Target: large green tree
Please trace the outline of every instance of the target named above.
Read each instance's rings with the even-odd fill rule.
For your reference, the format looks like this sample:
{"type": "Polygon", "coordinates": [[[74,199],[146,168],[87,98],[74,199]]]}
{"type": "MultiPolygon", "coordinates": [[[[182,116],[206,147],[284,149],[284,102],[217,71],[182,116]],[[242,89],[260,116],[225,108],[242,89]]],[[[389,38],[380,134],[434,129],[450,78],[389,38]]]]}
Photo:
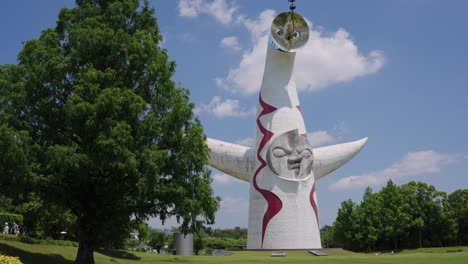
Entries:
{"type": "Polygon", "coordinates": [[[5,124],[0,131],[2,137],[14,137],[18,139],[10,148],[15,149],[26,141],[29,146],[17,155],[34,148],[34,167],[23,169],[35,175],[43,197],[49,203],[61,204],[77,217],[79,246],[75,263],[94,263],[93,253],[96,248],[121,238],[131,219],[142,220],[155,215],[164,220],[173,215],[180,221],[182,231],[187,232],[214,221],[214,214],[219,205],[219,199],[213,195],[209,173],[204,166],[208,152],[202,127],[193,114],[194,103],[190,102],[188,90],[176,86],[172,79],[176,64],[168,60],[167,51],[159,46],[162,39],[153,10],[146,1],[132,0],[77,0],[75,8],[60,10],[56,28],[43,30],[39,38],[26,42],[18,57],[19,64],[2,66],[0,73],[0,80],[2,93],[0,113],[6,113],[5,124]]]}
{"type": "Polygon", "coordinates": [[[398,243],[404,236],[410,222],[410,215],[406,214],[406,212],[402,210],[403,206],[403,198],[400,192],[400,188],[394,184],[392,180],[388,180],[387,185],[380,190],[379,194],[381,197],[381,202],[380,209],[381,213],[380,218],[384,240],[389,242],[389,248],[394,250],[398,249],[398,243]]]}
{"type": "Polygon", "coordinates": [[[359,249],[356,243],[356,235],[361,227],[357,225],[357,221],[356,212],[357,204],[350,199],[341,202],[341,206],[338,210],[337,214],[337,218],[333,224],[333,238],[335,243],[340,247],[353,250],[357,250],[359,249]]]}
{"type": "Polygon", "coordinates": [[[23,215],[24,221],[20,227],[22,232],[28,232],[28,234],[37,237],[49,237],[58,238],[59,232],[65,230],[72,234],[73,228],[71,224],[69,211],[58,205],[51,205],[45,204],[39,194],[38,184],[40,179],[40,173],[38,173],[37,151],[39,150],[39,145],[33,141],[24,125],[18,125],[23,121],[17,118],[11,103],[18,96],[23,97],[21,90],[21,82],[12,82],[7,80],[20,80],[23,73],[19,67],[11,67],[3,64],[0,68],[0,111],[0,188],[2,191],[0,194],[0,212],[9,212],[23,215]]]}
{"type": "Polygon", "coordinates": [[[448,200],[449,212],[453,218],[457,223],[457,243],[463,245],[468,245],[468,189],[461,189],[455,191],[448,196],[448,200]]]}
{"type": "Polygon", "coordinates": [[[360,236],[359,243],[356,243],[360,248],[369,251],[374,250],[378,247],[377,243],[382,236],[382,220],[381,222],[382,209],[381,205],[382,203],[382,196],[378,193],[373,193],[371,187],[367,187],[364,193],[362,201],[360,205],[356,207],[356,211],[355,215],[360,223],[360,227],[357,232],[360,236]]]}

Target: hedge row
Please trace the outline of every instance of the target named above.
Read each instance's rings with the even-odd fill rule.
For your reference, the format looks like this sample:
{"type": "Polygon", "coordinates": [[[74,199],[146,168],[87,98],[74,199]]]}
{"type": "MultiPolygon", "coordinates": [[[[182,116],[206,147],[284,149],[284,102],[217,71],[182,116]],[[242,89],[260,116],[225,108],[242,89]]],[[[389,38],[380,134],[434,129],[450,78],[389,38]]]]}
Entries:
{"type": "Polygon", "coordinates": [[[78,247],[78,243],[73,241],[65,240],[42,239],[36,239],[34,238],[21,235],[4,234],[0,234],[0,240],[15,241],[31,244],[53,245],[64,246],[69,246],[78,247]]]}

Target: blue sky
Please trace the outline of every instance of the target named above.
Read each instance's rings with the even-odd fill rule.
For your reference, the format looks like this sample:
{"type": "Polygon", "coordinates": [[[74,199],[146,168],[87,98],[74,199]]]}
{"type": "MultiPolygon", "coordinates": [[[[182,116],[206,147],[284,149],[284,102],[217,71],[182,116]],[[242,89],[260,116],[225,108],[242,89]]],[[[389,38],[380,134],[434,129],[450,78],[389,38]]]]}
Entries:
{"type": "MultiPolygon", "coordinates": [[[[295,69],[300,101],[311,143],[316,146],[344,143],[369,136],[369,141],[361,152],[345,166],[317,182],[317,186],[320,223],[330,225],[336,217],[337,210],[343,200],[350,199],[359,202],[366,186],[378,190],[391,178],[399,185],[413,180],[426,182],[445,192],[468,187],[468,50],[468,15],[468,2],[463,0],[439,1],[432,0],[354,1],[314,1],[296,0],[296,11],[311,23],[311,36],[307,46],[297,52],[295,69]]],[[[164,37],[162,45],[177,64],[174,81],[190,90],[191,98],[197,105],[197,113],[208,137],[247,145],[251,144],[255,129],[254,115],[264,63],[268,28],[275,15],[288,10],[289,1],[207,0],[149,0],[155,8],[160,30],[164,37]]],[[[44,0],[3,1],[0,5],[0,64],[16,63],[16,57],[24,41],[39,37],[41,30],[54,26],[60,7],[73,7],[74,1],[44,0]]],[[[213,170],[213,189],[223,199],[215,227],[247,227],[249,184],[235,179],[213,170]]],[[[161,227],[157,221],[150,220],[152,226],[161,227]]]]}

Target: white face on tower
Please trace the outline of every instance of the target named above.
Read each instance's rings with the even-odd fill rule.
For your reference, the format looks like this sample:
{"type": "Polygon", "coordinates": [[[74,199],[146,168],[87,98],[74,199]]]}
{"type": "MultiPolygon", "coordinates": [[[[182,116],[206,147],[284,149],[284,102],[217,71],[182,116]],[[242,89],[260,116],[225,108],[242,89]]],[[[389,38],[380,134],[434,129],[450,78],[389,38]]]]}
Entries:
{"type": "Polygon", "coordinates": [[[274,139],[269,148],[267,154],[267,162],[272,172],[273,172],[281,178],[288,180],[298,181],[307,179],[311,176],[313,161],[312,147],[305,136],[299,134],[297,129],[283,133],[275,139],[274,139]]]}

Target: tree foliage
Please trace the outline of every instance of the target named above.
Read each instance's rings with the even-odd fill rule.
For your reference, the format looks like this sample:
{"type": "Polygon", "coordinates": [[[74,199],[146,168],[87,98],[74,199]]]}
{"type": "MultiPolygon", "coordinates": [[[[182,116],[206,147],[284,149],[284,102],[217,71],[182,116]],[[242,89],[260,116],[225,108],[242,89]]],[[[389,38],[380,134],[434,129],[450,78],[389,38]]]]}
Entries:
{"type": "Polygon", "coordinates": [[[235,238],[233,239],[246,238],[247,236],[247,228],[236,227],[232,229],[216,229],[212,232],[212,236],[222,238],[235,238]]]}
{"type": "Polygon", "coordinates": [[[2,161],[1,166],[11,166],[2,177],[2,185],[31,186],[49,204],[64,205],[76,218],[79,241],[79,248],[76,263],[94,263],[92,252],[96,247],[122,239],[122,233],[128,229],[131,217],[142,220],[154,215],[164,220],[173,215],[181,222],[181,230],[185,232],[198,229],[205,223],[212,223],[219,203],[210,186],[209,172],[204,166],[208,152],[202,127],[193,114],[194,103],[190,102],[188,90],[177,86],[171,79],[175,70],[175,63],[168,60],[167,52],[158,45],[162,40],[154,14],[147,1],[129,0],[78,0],[75,8],[60,10],[56,28],[43,30],[39,38],[26,42],[18,57],[19,65],[5,65],[0,68],[1,99],[0,112],[3,123],[0,129],[0,144],[7,144],[6,160],[16,161],[10,164],[2,161]],[[29,184],[13,184],[20,180],[29,184]]]}
{"type": "Polygon", "coordinates": [[[236,227],[232,229],[216,229],[206,228],[204,233],[200,233],[197,238],[200,241],[197,241],[199,249],[204,248],[208,250],[208,252],[214,249],[226,249],[241,248],[245,248],[247,241],[247,228],[236,227]]]}
{"type": "MultiPolygon", "coordinates": [[[[361,203],[357,204],[350,200],[344,201],[338,211],[337,217],[332,227],[321,231],[327,234],[332,233],[332,241],[326,242],[335,246],[357,251],[394,250],[401,248],[408,248],[455,245],[468,245],[467,241],[468,203],[468,193],[466,189],[458,190],[447,196],[444,192],[437,191],[434,187],[421,182],[411,182],[397,187],[391,180],[379,192],[373,193],[371,187],[366,189],[361,203]]],[[[330,240],[329,236],[324,237],[330,240]]]]}
{"type": "Polygon", "coordinates": [[[148,241],[148,245],[155,249],[158,253],[160,253],[162,248],[165,246],[167,241],[168,241],[169,235],[167,234],[163,231],[155,229],[150,228],[149,230],[148,241]]]}
{"type": "Polygon", "coordinates": [[[448,196],[448,204],[450,215],[455,222],[456,220],[457,232],[457,244],[468,245],[468,189],[460,189],[462,190],[457,190],[449,195],[448,196]]]}

